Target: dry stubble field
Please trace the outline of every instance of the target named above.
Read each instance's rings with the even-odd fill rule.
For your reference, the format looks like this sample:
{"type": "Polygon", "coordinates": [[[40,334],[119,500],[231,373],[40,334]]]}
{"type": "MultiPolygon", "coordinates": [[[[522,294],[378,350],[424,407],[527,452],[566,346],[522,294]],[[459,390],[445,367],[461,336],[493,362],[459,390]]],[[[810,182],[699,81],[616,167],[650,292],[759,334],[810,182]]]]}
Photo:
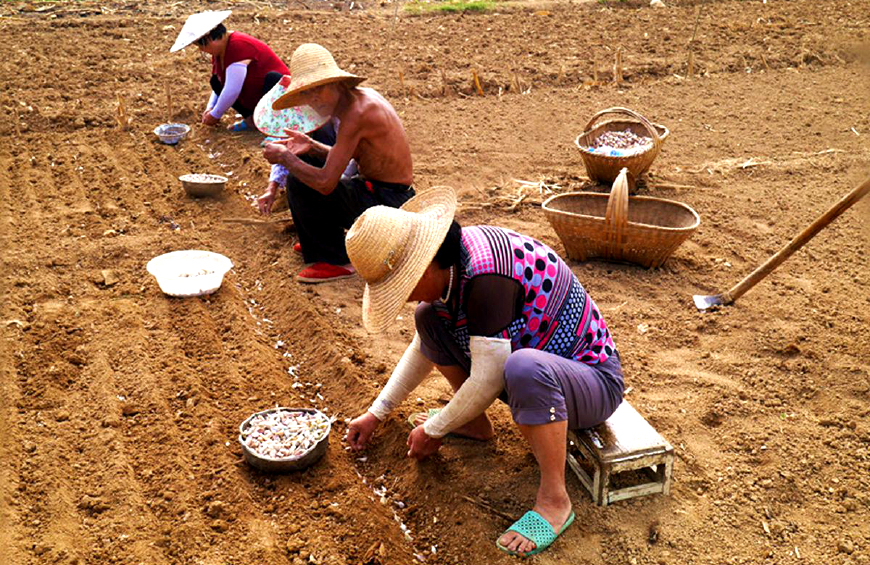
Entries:
{"type": "MultiPolygon", "coordinates": [[[[450,440],[435,459],[419,464],[404,458],[405,418],[418,404],[415,396],[384,425],[364,461],[344,451],[344,422],[370,403],[412,334],[409,305],[400,329],[373,339],[359,327],[360,280],[311,289],[293,282],[300,263],[282,226],[226,224],[225,217],[256,217],[250,202],[268,178],[256,135],[197,130],[176,148],[158,144],[150,131],[165,120],[165,87],[170,82],[176,120],[194,124],[206,99],[207,63],[191,50],[171,56],[167,51],[187,12],[216,3],[112,2],[0,4],[0,29],[7,41],[0,67],[0,246],[0,332],[0,564],[302,564],[512,563],[493,544],[506,522],[462,498],[476,495],[504,513],[519,515],[532,504],[537,478],[534,462],[502,405],[490,409],[499,436],[489,444],[450,440]],[[275,404],[316,405],[339,417],[327,457],[305,473],[270,478],[244,465],[234,433],[244,416],[275,404]],[[227,254],[237,265],[218,293],[207,299],[168,300],[143,270],[148,258],[182,248],[205,248],[227,254]],[[190,200],[175,179],[186,172],[232,173],[229,191],[217,200],[190,200]],[[133,120],[129,131],[115,127],[119,95],[133,120]],[[107,286],[100,271],[110,269],[120,280],[107,286]]],[[[868,42],[870,2],[830,0],[683,2],[653,11],[640,2],[513,4],[479,15],[401,15],[394,23],[392,7],[356,11],[306,10],[297,3],[234,2],[231,27],[267,40],[286,60],[299,42],[318,41],[392,100],[405,122],[414,150],[417,188],[448,183],[461,195],[460,222],[501,224],[533,235],[561,250],[533,195],[511,212],[520,179],[579,189],[584,169],[572,141],[595,110],[619,104],[634,108],[673,130],[644,193],[688,202],[703,216],[699,232],[659,271],[595,262],[572,265],[606,315],[625,363],[629,399],[678,449],[673,493],[597,509],[569,478],[579,520],[538,562],[581,564],[870,564],[870,293],[867,286],[868,205],[854,208],[732,308],[702,315],[692,308],[690,295],[726,289],[867,175],[870,132],[867,68],[859,46],[868,42]],[[701,5],[693,80],[684,79],[696,5],[701,5]],[[625,84],[611,85],[613,54],[624,48],[625,84]],[[472,90],[471,69],[479,70],[485,97],[472,90]]],[[[447,401],[447,386],[433,377],[418,394],[427,406],[447,401]]]]}

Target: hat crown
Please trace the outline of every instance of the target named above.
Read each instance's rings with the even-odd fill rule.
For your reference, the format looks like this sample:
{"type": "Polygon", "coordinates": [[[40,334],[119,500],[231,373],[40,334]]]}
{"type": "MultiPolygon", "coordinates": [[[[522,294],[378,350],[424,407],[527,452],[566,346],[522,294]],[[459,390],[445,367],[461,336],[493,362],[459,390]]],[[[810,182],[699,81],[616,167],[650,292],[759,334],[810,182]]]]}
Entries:
{"type": "Polygon", "coordinates": [[[365,211],[352,226],[346,235],[346,251],[358,274],[368,283],[376,283],[384,280],[400,264],[407,253],[416,214],[402,210],[384,206],[375,206],[365,211]]]}
{"type": "Polygon", "coordinates": [[[307,43],[299,46],[294,52],[291,58],[290,68],[292,77],[297,80],[306,83],[313,82],[323,76],[334,75],[342,72],[339,68],[330,52],[319,44],[307,43]]]}
{"type": "Polygon", "coordinates": [[[287,92],[273,103],[272,108],[279,111],[289,107],[293,107],[305,104],[303,92],[324,84],[342,81],[350,87],[356,86],[365,79],[347,72],[339,68],[329,51],[318,44],[307,43],[299,46],[294,52],[290,60],[291,83],[287,88],[287,92]]]}

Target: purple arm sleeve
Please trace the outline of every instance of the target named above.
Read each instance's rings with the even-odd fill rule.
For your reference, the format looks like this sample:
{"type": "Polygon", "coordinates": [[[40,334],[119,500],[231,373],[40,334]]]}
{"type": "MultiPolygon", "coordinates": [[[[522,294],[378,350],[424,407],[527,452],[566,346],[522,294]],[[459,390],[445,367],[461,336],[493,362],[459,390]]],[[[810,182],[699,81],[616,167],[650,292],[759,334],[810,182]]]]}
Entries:
{"type": "Polygon", "coordinates": [[[241,63],[232,63],[226,70],[226,81],[221,92],[210,114],[218,120],[228,108],[229,109],[237,99],[242,89],[247,73],[247,66],[241,63]]]}
{"type": "Polygon", "coordinates": [[[213,109],[218,98],[217,94],[213,91],[212,90],[211,94],[206,110],[210,111],[213,109]]]}
{"type": "Polygon", "coordinates": [[[271,171],[269,179],[270,182],[275,182],[282,187],[286,187],[286,180],[289,173],[285,167],[279,164],[275,164],[271,166],[271,171]]]}

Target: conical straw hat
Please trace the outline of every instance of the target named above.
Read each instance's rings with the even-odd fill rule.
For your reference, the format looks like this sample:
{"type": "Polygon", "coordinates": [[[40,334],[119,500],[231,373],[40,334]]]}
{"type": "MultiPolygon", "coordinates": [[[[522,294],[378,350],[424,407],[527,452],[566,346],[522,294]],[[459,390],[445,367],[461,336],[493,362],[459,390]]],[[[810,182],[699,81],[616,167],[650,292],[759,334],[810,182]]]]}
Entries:
{"type": "Polygon", "coordinates": [[[402,306],[408,299],[442,244],[452,223],[456,206],[456,195],[450,187],[435,187],[418,194],[398,209],[385,206],[377,206],[367,209],[355,222],[347,233],[346,248],[349,257],[357,272],[367,283],[364,293],[362,311],[364,325],[369,332],[383,332],[396,318],[402,306]]]}
{"type": "Polygon", "coordinates": [[[181,50],[206,34],[223,22],[232,12],[230,9],[223,11],[208,11],[192,14],[187,19],[170,51],[175,52],[181,50]]]}
{"type": "Polygon", "coordinates": [[[317,44],[310,43],[300,45],[293,53],[290,65],[291,82],[285,94],[273,103],[273,110],[278,110],[301,105],[300,94],[305,91],[323,84],[341,81],[345,81],[351,86],[355,86],[366,79],[349,73],[340,69],[327,49],[317,44]]]}

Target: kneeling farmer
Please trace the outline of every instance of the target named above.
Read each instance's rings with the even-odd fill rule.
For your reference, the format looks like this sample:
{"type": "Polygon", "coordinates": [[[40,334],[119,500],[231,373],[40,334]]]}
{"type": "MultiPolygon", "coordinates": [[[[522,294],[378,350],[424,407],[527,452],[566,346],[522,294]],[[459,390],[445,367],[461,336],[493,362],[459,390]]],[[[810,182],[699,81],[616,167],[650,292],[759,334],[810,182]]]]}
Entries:
{"type": "Polygon", "coordinates": [[[244,119],[229,126],[231,131],[243,131],[254,128],[252,116],[258,101],[289,71],[286,66],[268,45],[244,33],[228,30],[222,23],[232,12],[228,11],[206,11],[189,16],[170,51],[174,52],[194,43],[200,51],[212,56],[212,73],[210,81],[212,93],[201,120],[204,125],[216,125],[227,110],[232,106],[244,119]]]}
{"type": "MultiPolygon", "coordinates": [[[[374,90],[356,86],[365,79],[340,70],[329,52],[317,44],[302,44],[291,57],[291,82],[285,95],[274,102],[274,110],[307,105],[332,122],[314,134],[315,140],[303,133],[287,130],[287,141],[267,144],[263,154],[267,160],[286,169],[288,203],[298,232],[300,248],[306,263],[314,263],[298,274],[297,279],[303,282],[316,283],[347,277],[353,274],[345,248],[344,232],[365,209],[377,205],[397,207],[413,196],[412,160],[408,140],[400,119],[391,105],[374,90]],[[337,128],[334,146],[328,134],[315,139],[332,125],[337,128]],[[357,169],[348,166],[353,158],[357,169]]],[[[259,200],[261,212],[268,213],[276,194],[277,181],[272,183],[259,200]]],[[[273,166],[273,180],[281,178],[281,169],[273,166]]]]}
{"type": "Polygon", "coordinates": [[[347,248],[351,261],[367,284],[363,299],[363,322],[369,331],[381,331],[393,324],[403,303],[417,300],[415,335],[384,388],[367,412],[350,423],[347,440],[357,450],[366,447],[376,428],[436,366],[455,391],[445,408],[418,415],[408,439],[409,456],[420,459],[435,453],[448,432],[486,441],[494,432],[484,410],[498,397],[509,405],[514,422],[529,443],[540,468],[541,478],[535,506],[496,541],[499,548],[512,554],[527,555],[542,552],[575,519],[565,485],[567,430],[595,426],[609,417],[622,401],[623,377],[618,353],[600,311],[567,265],[545,244],[510,230],[488,226],[460,227],[453,219],[456,202],[451,189],[432,189],[418,195],[399,208],[373,207],[361,215],[347,234],[347,248]]]}

